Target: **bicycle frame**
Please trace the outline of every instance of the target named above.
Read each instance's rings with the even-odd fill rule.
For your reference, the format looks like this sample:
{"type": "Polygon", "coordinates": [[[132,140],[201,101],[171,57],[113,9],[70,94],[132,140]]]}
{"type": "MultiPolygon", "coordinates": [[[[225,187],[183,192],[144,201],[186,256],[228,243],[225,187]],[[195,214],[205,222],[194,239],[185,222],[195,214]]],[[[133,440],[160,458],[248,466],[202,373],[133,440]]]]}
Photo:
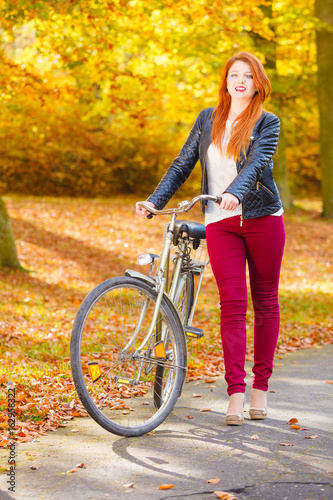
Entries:
{"type": "MultiPolygon", "coordinates": [[[[160,259],[158,270],[156,274],[155,281],[153,279],[135,272],[136,276],[153,283],[158,294],[152,319],[150,326],[143,340],[140,345],[136,350],[133,357],[141,357],[141,353],[149,341],[158,322],[160,308],[163,296],[166,294],[174,305],[179,299],[183,283],[187,279],[181,276],[182,270],[184,252],[187,245],[183,240],[177,262],[173,274],[173,280],[169,292],[167,291],[169,270],[170,252],[173,243],[174,229],[177,216],[180,213],[189,211],[199,200],[210,200],[219,203],[222,198],[208,195],[201,195],[194,198],[191,202],[187,201],[179,203],[177,208],[173,209],[160,210],[154,209],[142,202],[139,204],[155,215],[168,214],[172,214],[171,220],[165,237],[160,259]]],[[[125,347],[123,353],[127,351],[134,342],[139,332],[148,307],[148,299],[146,299],[143,305],[138,323],[135,331],[131,339],[125,347]]],[[[199,265],[199,280],[190,316],[187,323],[190,326],[192,322],[195,308],[197,301],[203,277],[204,266],[199,265]]],[[[162,332],[158,332],[159,339],[165,342],[167,333],[167,327],[165,326],[162,332]]],[[[131,275],[131,271],[126,271],[127,274],[131,275]]]]}

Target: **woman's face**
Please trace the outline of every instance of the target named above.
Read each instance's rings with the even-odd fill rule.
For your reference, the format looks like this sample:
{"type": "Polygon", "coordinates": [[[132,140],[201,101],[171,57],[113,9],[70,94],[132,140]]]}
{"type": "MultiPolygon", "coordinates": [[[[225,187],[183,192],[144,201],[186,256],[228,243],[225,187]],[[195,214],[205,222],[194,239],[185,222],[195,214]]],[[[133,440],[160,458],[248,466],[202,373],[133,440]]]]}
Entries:
{"type": "Polygon", "coordinates": [[[239,99],[246,100],[250,101],[257,89],[253,79],[251,68],[249,64],[240,60],[236,60],[230,68],[227,77],[227,88],[230,95],[233,99],[239,99]]]}

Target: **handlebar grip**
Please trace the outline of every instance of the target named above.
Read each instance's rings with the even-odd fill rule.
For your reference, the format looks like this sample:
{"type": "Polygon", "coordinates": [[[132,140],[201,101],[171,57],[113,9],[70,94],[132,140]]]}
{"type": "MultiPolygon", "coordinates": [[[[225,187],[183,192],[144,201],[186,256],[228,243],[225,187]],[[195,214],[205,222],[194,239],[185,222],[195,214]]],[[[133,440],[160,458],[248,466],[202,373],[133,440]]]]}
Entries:
{"type": "Polygon", "coordinates": [[[219,204],[221,203],[222,199],[222,197],[216,197],[216,203],[219,204]]]}
{"type": "Polygon", "coordinates": [[[147,214],[147,219],[152,219],[153,218],[153,214],[151,212],[148,216],[147,214]]]}

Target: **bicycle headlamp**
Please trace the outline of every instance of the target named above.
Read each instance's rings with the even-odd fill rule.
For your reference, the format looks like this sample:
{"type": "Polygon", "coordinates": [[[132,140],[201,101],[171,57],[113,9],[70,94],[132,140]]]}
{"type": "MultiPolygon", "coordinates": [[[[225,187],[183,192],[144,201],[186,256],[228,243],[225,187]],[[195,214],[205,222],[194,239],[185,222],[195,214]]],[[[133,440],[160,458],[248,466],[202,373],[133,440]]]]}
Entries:
{"type": "Polygon", "coordinates": [[[145,254],[140,254],[137,259],[137,263],[140,265],[147,265],[152,263],[153,261],[153,260],[152,256],[148,253],[143,253],[145,254]]]}

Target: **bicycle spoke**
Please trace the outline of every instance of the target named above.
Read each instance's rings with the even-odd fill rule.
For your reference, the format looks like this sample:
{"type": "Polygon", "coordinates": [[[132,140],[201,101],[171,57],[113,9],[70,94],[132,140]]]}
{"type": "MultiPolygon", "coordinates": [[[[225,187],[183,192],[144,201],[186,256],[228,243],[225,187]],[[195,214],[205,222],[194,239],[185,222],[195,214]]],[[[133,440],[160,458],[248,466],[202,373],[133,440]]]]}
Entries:
{"type": "Polygon", "coordinates": [[[85,398],[81,397],[94,418],[103,420],[100,414],[109,419],[111,427],[121,434],[123,429],[143,429],[149,425],[154,428],[159,420],[163,420],[174,404],[179,387],[175,390],[175,382],[179,386],[181,375],[186,369],[183,356],[177,350],[174,331],[170,326],[169,320],[162,309],[152,334],[143,350],[138,354],[137,350],[149,330],[155,307],[155,295],[141,287],[119,286],[107,290],[91,304],[80,333],[80,369],[85,384],[81,391],[89,394],[88,405],[85,398]],[[158,359],[154,346],[157,341],[161,342],[159,332],[163,332],[163,351],[165,359],[158,359]]]}

